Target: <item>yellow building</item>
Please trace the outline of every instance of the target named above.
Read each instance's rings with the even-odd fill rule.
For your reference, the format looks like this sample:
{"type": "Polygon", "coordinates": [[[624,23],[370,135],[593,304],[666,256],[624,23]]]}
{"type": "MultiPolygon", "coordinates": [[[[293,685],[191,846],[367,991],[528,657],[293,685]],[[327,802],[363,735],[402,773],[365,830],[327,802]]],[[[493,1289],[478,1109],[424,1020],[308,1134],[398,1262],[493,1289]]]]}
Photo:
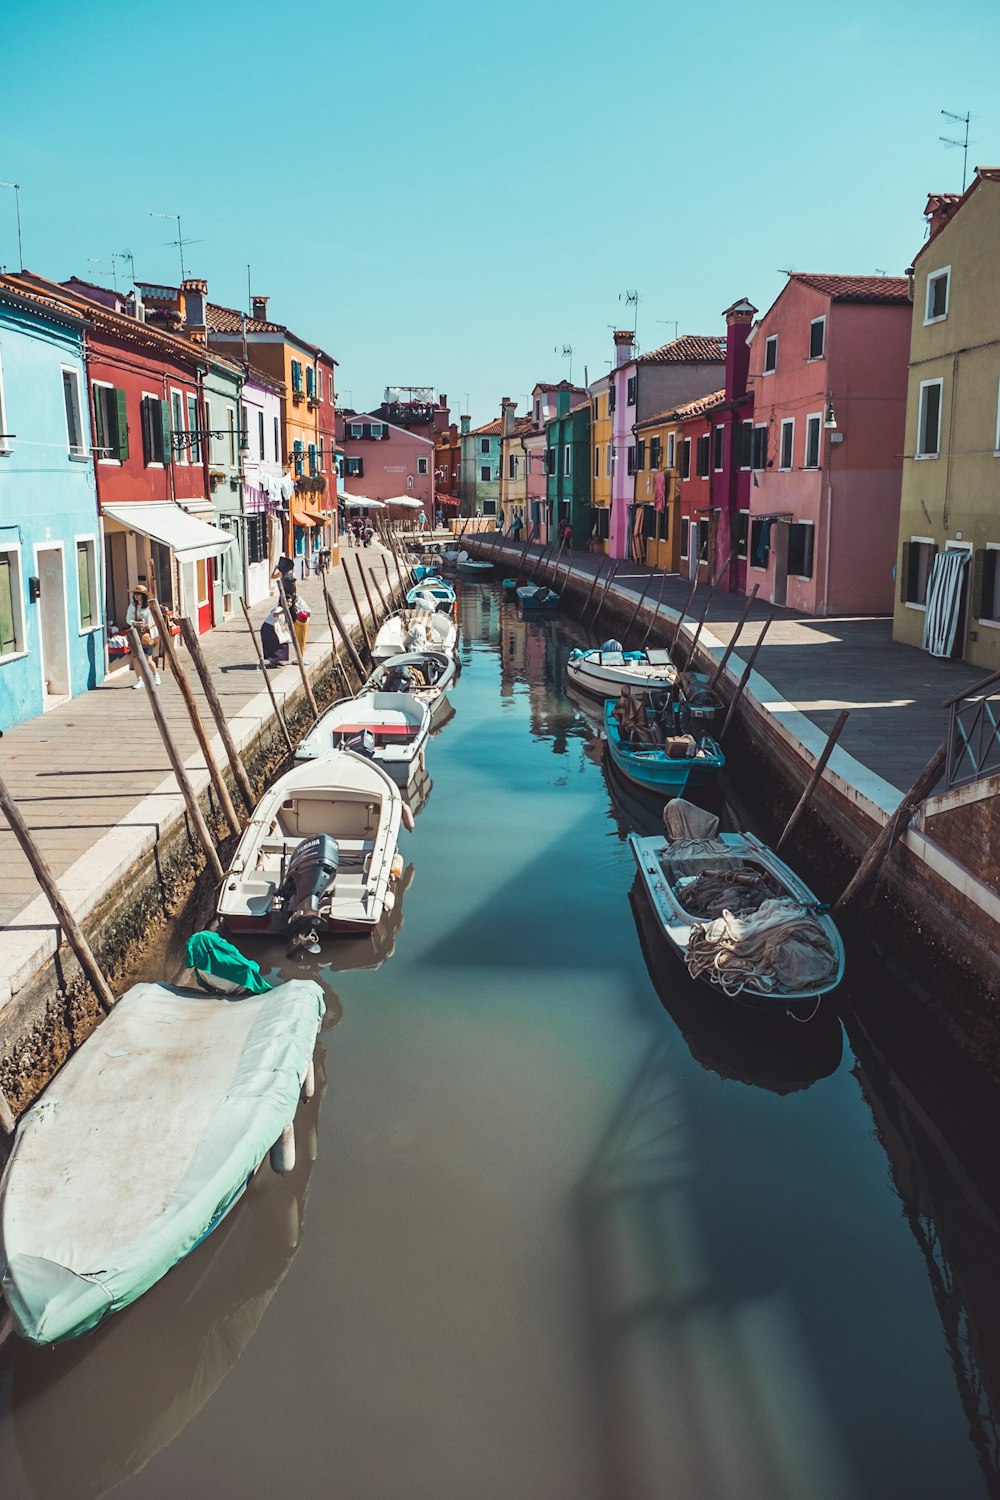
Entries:
{"type": "Polygon", "coordinates": [[[516,516],[522,522],[521,537],[526,541],[528,536],[529,520],[527,513],[527,455],[522,438],[532,427],[531,416],[516,418],[516,402],[504,397],[501,404],[501,443],[498,509],[503,529],[509,532],[516,516]]]}
{"type": "Polygon", "coordinates": [[[591,505],[592,509],[591,550],[606,552],[608,544],[613,467],[615,463],[612,414],[609,406],[611,379],[609,374],[592,383],[588,388],[591,404],[591,505]]]}
{"type": "Polygon", "coordinates": [[[636,446],[635,502],[644,512],[641,521],[646,563],[675,573],[679,569],[680,558],[679,489],[676,468],[679,421],[676,412],[667,410],[635,424],[636,446]]]}
{"type": "Polygon", "coordinates": [[[914,261],[913,306],[893,638],[940,656],[956,656],[988,671],[1000,670],[1000,316],[1000,168],[977,168],[974,182],[964,194],[931,195],[928,202],[929,237],[914,261]]]}

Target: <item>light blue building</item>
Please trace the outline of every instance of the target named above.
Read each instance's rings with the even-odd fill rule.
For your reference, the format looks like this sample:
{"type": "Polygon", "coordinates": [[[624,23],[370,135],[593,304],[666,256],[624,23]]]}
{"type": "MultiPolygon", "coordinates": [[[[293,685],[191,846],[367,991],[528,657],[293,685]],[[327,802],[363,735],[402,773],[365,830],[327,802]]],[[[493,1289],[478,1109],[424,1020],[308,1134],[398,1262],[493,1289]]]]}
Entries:
{"type": "Polygon", "coordinates": [[[461,438],[461,478],[462,512],[467,515],[496,516],[498,507],[501,454],[501,422],[499,418],[469,432],[466,418],[462,418],[463,428],[461,438]]]}
{"type": "Polygon", "coordinates": [[[65,304],[20,286],[16,277],[0,276],[0,729],[6,729],[102,682],[105,668],[100,543],[87,380],[84,357],[86,323],[65,304]]]}

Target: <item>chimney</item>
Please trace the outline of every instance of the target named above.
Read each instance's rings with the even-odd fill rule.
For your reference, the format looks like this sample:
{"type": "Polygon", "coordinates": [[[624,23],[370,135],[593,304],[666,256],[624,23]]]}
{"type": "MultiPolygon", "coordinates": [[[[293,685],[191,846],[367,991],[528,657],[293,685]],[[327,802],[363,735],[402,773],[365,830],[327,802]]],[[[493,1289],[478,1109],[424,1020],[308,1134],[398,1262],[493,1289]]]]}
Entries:
{"type": "Polygon", "coordinates": [[[467,415],[462,415],[460,418],[460,429],[462,436],[466,435],[470,432],[471,424],[471,416],[467,415]]]}
{"type": "Polygon", "coordinates": [[[614,330],[613,338],[616,349],[616,368],[620,368],[633,360],[634,334],[629,330],[614,330]]]}
{"type": "Polygon", "coordinates": [[[252,316],[259,321],[268,321],[268,308],[269,296],[262,296],[254,295],[251,300],[252,316]]]}
{"type": "Polygon", "coordinates": [[[947,193],[943,194],[930,194],[923,212],[928,222],[928,240],[933,239],[940,231],[951,217],[960,200],[960,194],[947,193]]]}
{"type": "Polygon", "coordinates": [[[501,402],[501,437],[507,437],[513,434],[516,408],[517,403],[505,396],[501,402]]]}
{"type": "Polygon", "coordinates": [[[181,284],[179,292],[179,306],[184,322],[186,335],[196,342],[207,343],[206,309],[207,297],[207,281],[199,278],[187,278],[181,284]]]}

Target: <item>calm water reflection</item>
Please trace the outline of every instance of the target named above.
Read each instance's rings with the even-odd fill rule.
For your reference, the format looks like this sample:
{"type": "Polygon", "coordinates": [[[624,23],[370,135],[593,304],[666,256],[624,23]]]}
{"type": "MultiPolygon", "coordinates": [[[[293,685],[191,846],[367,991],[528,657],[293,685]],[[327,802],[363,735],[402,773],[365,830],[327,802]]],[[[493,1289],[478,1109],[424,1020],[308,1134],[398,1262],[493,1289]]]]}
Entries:
{"type": "Polygon", "coordinates": [[[339,948],[323,977],[340,1023],[323,1037],[327,1079],[292,1183],[262,1174],[226,1225],[147,1297],[91,1339],[65,1350],[0,1352],[0,1485],[5,1500],[33,1495],[226,1496],[319,1496],[350,1500],[761,1500],[985,1495],[996,1472],[997,1237],[995,1174],[976,1158],[976,1142],[996,1138],[996,1103],[921,1065],[927,1046],[896,1063],[907,999],[883,971],[855,975],[847,1043],[832,1010],[814,1027],[774,1032],[690,986],[652,932],[622,836],[640,810],[611,799],[590,723],[560,686],[568,638],[554,622],[520,622],[489,588],[462,586],[463,673],[453,695],[455,716],[427,750],[433,788],[404,847],[413,878],[379,948],[339,948]],[[972,1120],[950,1119],[955,1098],[972,1120]]]}

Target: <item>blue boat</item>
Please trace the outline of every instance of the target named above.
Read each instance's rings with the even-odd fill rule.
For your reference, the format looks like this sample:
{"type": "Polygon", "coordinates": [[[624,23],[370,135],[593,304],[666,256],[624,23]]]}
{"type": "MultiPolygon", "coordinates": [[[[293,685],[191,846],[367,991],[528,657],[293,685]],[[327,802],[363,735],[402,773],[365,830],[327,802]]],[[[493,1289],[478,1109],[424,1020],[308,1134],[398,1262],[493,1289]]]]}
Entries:
{"type": "Polygon", "coordinates": [[[516,594],[521,610],[535,612],[548,612],[557,610],[560,604],[560,595],[544,585],[527,584],[516,588],[516,594]]]}
{"type": "Polygon", "coordinates": [[[414,566],[412,571],[414,577],[417,582],[427,581],[431,580],[440,581],[440,572],[437,564],[422,563],[414,566]]]}
{"type": "Polygon", "coordinates": [[[647,694],[605,700],[604,722],[609,752],[614,764],[623,775],[641,787],[680,796],[686,787],[711,782],[725,763],[725,757],[717,741],[705,733],[675,733],[673,724],[662,725],[656,709],[647,703],[647,694]]]}

